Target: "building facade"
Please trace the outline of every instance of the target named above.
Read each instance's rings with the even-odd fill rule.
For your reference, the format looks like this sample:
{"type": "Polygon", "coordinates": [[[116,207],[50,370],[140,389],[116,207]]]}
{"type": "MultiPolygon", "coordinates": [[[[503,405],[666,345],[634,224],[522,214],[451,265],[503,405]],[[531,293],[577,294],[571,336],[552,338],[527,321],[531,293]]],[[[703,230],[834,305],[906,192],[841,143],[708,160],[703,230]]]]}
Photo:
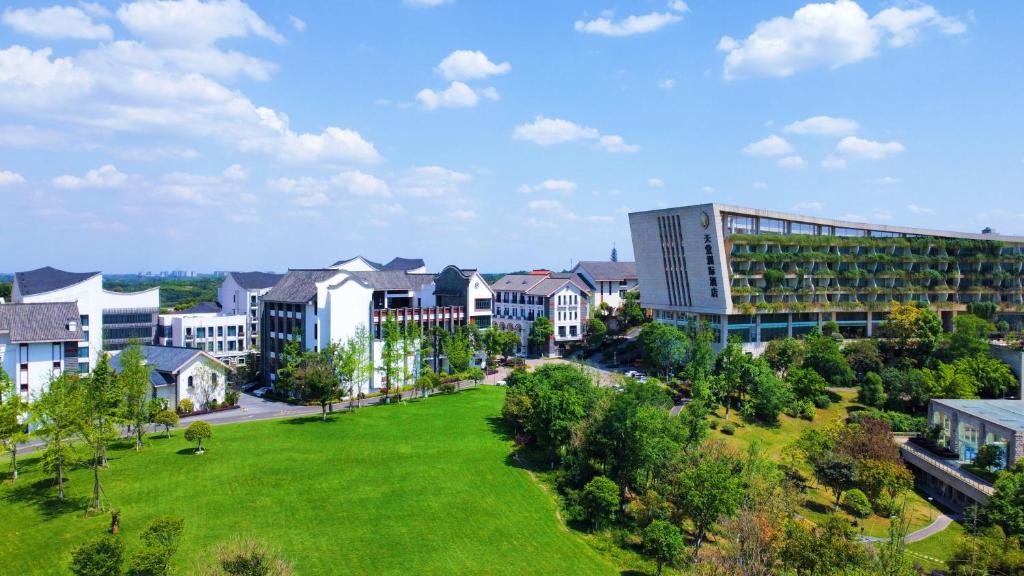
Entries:
{"type": "Polygon", "coordinates": [[[772,339],[804,334],[828,321],[836,321],[846,336],[871,336],[885,319],[892,302],[917,302],[935,309],[951,329],[955,315],[973,302],[993,302],[1011,325],[1021,325],[1024,304],[1024,237],[953,232],[858,223],[715,204],[630,213],[630,224],[641,290],[641,305],[653,310],[655,320],[685,326],[699,322],[715,331],[719,346],[733,336],[753,347],[772,339]]]}
{"type": "Polygon", "coordinates": [[[592,296],[592,305],[596,307],[606,304],[613,310],[620,308],[627,292],[637,289],[639,284],[635,262],[601,261],[581,261],[573,268],[573,272],[579,275],[590,287],[592,296]]]}
{"type": "Polygon", "coordinates": [[[76,273],[45,267],[36,270],[16,273],[12,289],[12,299],[14,303],[47,303],[70,302],[76,303],[80,314],[79,325],[83,333],[83,342],[79,349],[80,356],[78,365],[81,372],[86,374],[96,364],[100,351],[105,350],[109,352],[121,350],[131,342],[150,344],[154,342],[160,305],[160,292],[158,287],[138,292],[128,293],[108,291],[103,288],[102,274],[98,272],[76,273]]]}
{"type": "Polygon", "coordinates": [[[451,265],[441,271],[435,278],[435,298],[438,306],[447,307],[451,306],[464,307],[468,312],[468,322],[482,329],[490,327],[493,314],[492,310],[494,294],[489,285],[475,269],[464,269],[451,265]]]}
{"type": "Polygon", "coordinates": [[[222,307],[224,315],[243,315],[247,316],[248,347],[259,350],[260,323],[262,316],[261,299],[284,275],[279,274],[260,272],[228,272],[218,291],[218,303],[222,307]]]}
{"type": "Polygon", "coordinates": [[[17,392],[27,401],[34,400],[47,389],[50,381],[65,372],[80,373],[80,346],[86,344],[80,321],[80,314],[76,304],[71,302],[60,303],[0,304],[0,364],[11,379],[17,392]]]}
{"type": "Polygon", "coordinates": [[[246,314],[225,314],[217,303],[206,302],[189,309],[160,315],[158,323],[156,345],[169,346],[203,350],[216,359],[231,367],[244,366],[250,349],[250,337],[248,333],[250,316],[246,314]]]}
{"type": "MultiPolygon", "coordinates": [[[[190,400],[196,410],[205,408],[213,401],[220,403],[224,402],[228,383],[227,366],[206,352],[193,348],[184,348],[148,345],[139,347],[145,362],[151,368],[150,379],[152,386],[152,397],[165,399],[170,407],[175,407],[184,399],[190,400]]],[[[111,358],[111,367],[116,372],[121,372],[120,357],[116,355],[111,358]]]]}
{"type": "Polygon", "coordinates": [[[534,322],[538,317],[546,317],[552,324],[554,332],[543,355],[553,356],[563,354],[569,346],[583,340],[590,307],[590,292],[585,282],[573,273],[555,273],[545,270],[536,270],[527,274],[517,274],[504,276],[490,286],[495,295],[493,322],[499,329],[513,331],[521,337],[517,353],[524,354],[528,351],[528,338],[534,322]]]}

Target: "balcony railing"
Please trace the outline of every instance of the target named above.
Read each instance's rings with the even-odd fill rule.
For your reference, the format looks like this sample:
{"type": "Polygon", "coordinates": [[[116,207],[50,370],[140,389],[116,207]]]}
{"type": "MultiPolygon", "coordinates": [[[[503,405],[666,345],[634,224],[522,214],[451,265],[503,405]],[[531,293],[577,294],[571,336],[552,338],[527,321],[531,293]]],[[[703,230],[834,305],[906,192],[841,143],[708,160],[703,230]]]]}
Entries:
{"type": "Polygon", "coordinates": [[[384,309],[373,310],[373,321],[375,325],[384,323],[389,315],[394,315],[397,322],[402,323],[412,322],[417,323],[438,323],[448,321],[458,321],[465,320],[466,316],[465,307],[461,306],[445,307],[406,308],[384,309]]]}

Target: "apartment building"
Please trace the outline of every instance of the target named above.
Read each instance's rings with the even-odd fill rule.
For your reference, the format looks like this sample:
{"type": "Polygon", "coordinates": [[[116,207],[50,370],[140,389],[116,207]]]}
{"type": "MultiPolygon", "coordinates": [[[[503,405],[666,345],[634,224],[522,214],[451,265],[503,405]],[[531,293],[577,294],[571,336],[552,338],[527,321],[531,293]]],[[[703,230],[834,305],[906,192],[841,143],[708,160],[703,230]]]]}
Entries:
{"type": "Polygon", "coordinates": [[[585,281],[591,291],[592,297],[592,305],[596,307],[606,304],[613,310],[621,307],[627,292],[638,289],[639,284],[635,262],[603,261],[581,261],[571,270],[585,281]]]}
{"type": "Polygon", "coordinates": [[[546,349],[541,353],[551,356],[563,354],[570,344],[582,341],[590,307],[591,293],[586,283],[576,273],[553,273],[547,270],[535,270],[527,274],[516,274],[504,276],[490,286],[495,295],[493,321],[500,329],[513,331],[520,336],[520,344],[517,353],[524,354],[528,349],[528,337],[534,321],[540,317],[547,317],[553,325],[554,333],[546,349]]]}
{"type": "Polygon", "coordinates": [[[81,346],[86,346],[86,337],[80,324],[80,314],[75,302],[56,302],[58,303],[0,304],[0,363],[14,384],[17,391],[27,401],[34,399],[46,390],[50,381],[65,372],[79,373],[83,370],[79,366],[81,346]]]}
{"type": "Polygon", "coordinates": [[[250,348],[250,336],[247,331],[251,325],[249,314],[226,314],[218,304],[211,302],[205,302],[188,309],[159,315],[156,343],[161,346],[181,347],[202,350],[226,365],[232,367],[245,365],[250,348]]]}
{"type": "Polygon", "coordinates": [[[804,334],[828,321],[836,321],[846,336],[872,336],[886,317],[892,301],[921,303],[937,311],[949,330],[956,315],[973,302],[993,302],[999,309],[1000,317],[1019,327],[1024,320],[1024,237],[985,233],[977,234],[860,223],[715,204],[699,205],[633,213],[629,216],[643,307],[653,309],[655,320],[685,326],[698,321],[716,331],[718,346],[736,336],[752,349],[771,339],[804,334]]]}
{"type": "Polygon", "coordinates": [[[243,315],[247,316],[248,347],[259,350],[260,321],[262,317],[261,304],[261,297],[267,293],[284,275],[280,274],[261,272],[227,272],[218,293],[218,302],[222,309],[222,313],[226,315],[243,315]]]}
{"type": "Polygon", "coordinates": [[[435,277],[435,296],[437,305],[443,307],[464,307],[468,312],[468,323],[473,324],[482,329],[486,329],[492,325],[494,294],[486,280],[474,269],[465,269],[452,265],[448,265],[435,277]]]}
{"type": "Polygon", "coordinates": [[[104,289],[101,272],[73,273],[49,267],[15,273],[11,299],[15,303],[75,303],[80,314],[78,324],[83,335],[79,353],[78,370],[86,374],[96,362],[101,350],[112,351],[121,350],[131,342],[151,344],[155,339],[160,302],[160,292],[158,287],[138,292],[112,292],[104,289]]]}

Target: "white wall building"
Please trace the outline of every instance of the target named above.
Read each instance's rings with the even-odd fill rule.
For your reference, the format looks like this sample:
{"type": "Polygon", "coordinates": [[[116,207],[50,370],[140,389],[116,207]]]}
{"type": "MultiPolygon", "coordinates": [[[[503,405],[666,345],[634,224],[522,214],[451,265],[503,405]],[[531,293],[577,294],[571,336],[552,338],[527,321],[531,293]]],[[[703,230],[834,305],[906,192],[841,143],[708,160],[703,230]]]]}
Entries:
{"type": "Polygon", "coordinates": [[[161,346],[169,346],[200,349],[229,366],[245,365],[247,355],[250,349],[250,339],[247,330],[250,324],[248,314],[224,314],[219,305],[205,301],[189,309],[160,315],[156,343],[161,346]]]}
{"type": "MultiPolygon", "coordinates": [[[[153,387],[153,397],[166,399],[169,407],[175,407],[183,399],[189,399],[197,410],[204,408],[212,399],[220,403],[224,402],[227,386],[227,366],[207,353],[198,349],[159,346],[141,346],[141,351],[147,365],[151,367],[150,379],[153,387]]],[[[119,355],[111,357],[111,367],[118,373],[121,369],[119,355]]]]}
{"type": "Polygon", "coordinates": [[[253,349],[259,350],[260,321],[262,317],[261,299],[284,275],[279,274],[260,272],[228,272],[218,292],[218,302],[226,316],[239,314],[248,316],[247,325],[249,345],[253,349]]]}
{"type": "Polygon", "coordinates": [[[46,267],[35,270],[15,273],[11,299],[16,303],[43,303],[76,302],[80,315],[79,323],[85,340],[79,352],[81,356],[78,366],[82,373],[86,373],[95,365],[101,350],[116,351],[125,347],[129,342],[137,341],[143,344],[150,344],[154,341],[160,302],[160,292],[158,287],[134,293],[123,293],[104,290],[102,274],[98,272],[76,273],[46,267]]]}
{"type": "Polygon", "coordinates": [[[537,270],[527,274],[506,275],[490,286],[495,294],[493,322],[502,330],[509,330],[519,334],[521,342],[518,352],[525,353],[528,348],[528,339],[534,320],[542,316],[548,318],[553,325],[554,333],[544,354],[555,355],[563,353],[567,345],[582,341],[590,308],[590,291],[586,284],[574,273],[558,274],[545,270],[537,270]]]}
{"type": "Polygon", "coordinates": [[[80,314],[74,302],[57,303],[19,304],[0,304],[0,363],[25,401],[33,400],[46,390],[50,381],[66,371],[79,372],[79,347],[84,337],[79,321],[80,314]]]}
{"type": "Polygon", "coordinates": [[[578,274],[588,284],[592,291],[592,305],[597,307],[605,303],[614,310],[620,308],[627,292],[638,287],[638,276],[635,262],[589,261],[581,261],[573,268],[573,272],[578,274]]]}

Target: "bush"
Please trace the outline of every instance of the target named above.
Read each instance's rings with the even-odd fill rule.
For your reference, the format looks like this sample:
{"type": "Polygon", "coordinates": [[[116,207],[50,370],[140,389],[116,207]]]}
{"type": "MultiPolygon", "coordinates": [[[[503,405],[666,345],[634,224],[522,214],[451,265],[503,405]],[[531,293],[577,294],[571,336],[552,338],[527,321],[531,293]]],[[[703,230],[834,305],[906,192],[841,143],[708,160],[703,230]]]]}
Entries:
{"type": "Polygon", "coordinates": [[[194,410],[194,404],[190,399],[186,398],[180,401],[177,406],[177,411],[179,414],[186,415],[192,413],[194,410]]]}
{"type": "Polygon", "coordinates": [[[199,420],[190,424],[186,430],[184,435],[186,440],[190,442],[197,442],[196,454],[200,454],[204,452],[202,445],[203,440],[208,439],[212,437],[212,427],[204,421],[199,420]]]}
{"type": "Polygon", "coordinates": [[[830,407],[832,403],[831,398],[826,394],[821,394],[813,398],[813,406],[820,409],[826,409],[830,407]]]}
{"type": "Polygon", "coordinates": [[[844,493],[842,497],[842,504],[853,514],[861,518],[865,518],[871,514],[872,510],[871,505],[867,497],[861,490],[854,488],[844,493]]]}
{"type": "Polygon", "coordinates": [[[708,424],[710,429],[717,429],[719,425],[719,423],[717,419],[711,419],[708,424]]]}
{"type": "Polygon", "coordinates": [[[730,422],[727,422],[721,426],[721,432],[727,435],[733,435],[736,430],[736,425],[730,422]]]}
{"type": "Polygon", "coordinates": [[[870,409],[851,413],[848,419],[850,423],[858,423],[863,419],[868,418],[883,421],[890,427],[893,432],[901,432],[910,433],[915,432],[923,434],[928,430],[927,418],[921,417],[917,417],[899,412],[870,409]]]}
{"type": "Polygon", "coordinates": [[[884,492],[875,500],[873,508],[877,515],[883,517],[890,517],[898,515],[901,511],[901,507],[897,500],[891,497],[884,492]]]}
{"type": "Polygon", "coordinates": [[[106,536],[98,540],[80,545],[73,551],[70,570],[75,576],[108,576],[112,574],[121,574],[123,563],[125,547],[121,540],[113,536],[106,536]]]}
{"type": "Polygon", "coordinates": [[[225,395],[225,406],[236,406],[240,399],[240,392],[236,390],[228,390],[225,395]]]}

